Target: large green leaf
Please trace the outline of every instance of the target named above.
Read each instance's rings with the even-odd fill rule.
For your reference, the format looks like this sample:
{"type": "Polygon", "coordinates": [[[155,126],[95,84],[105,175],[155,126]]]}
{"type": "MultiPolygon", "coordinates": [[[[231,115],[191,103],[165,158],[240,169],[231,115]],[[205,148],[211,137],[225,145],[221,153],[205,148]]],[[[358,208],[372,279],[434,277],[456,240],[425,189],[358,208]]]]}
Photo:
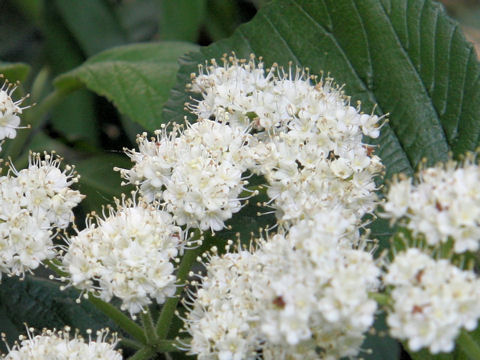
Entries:
{"type": "Polygon", "coordinates": [[[181,120],[185,114],[183,109],[189,95],[184,91],[191,72],[196,72],[196,64],[235,51],[238,57],[247,57],[251,53],[262,56],[267,65],[277,62],[285,66],[291,61],[299,65],[309,67],[313,74],[330,73],[339,84],[345,84],[345,93],[352,97],[352,102],[360,100],[364,111],[369,112],[377,105],[375,111],[379,114],[389,114],[389,122],[383,127],[381,137],[376,141],[380,146],[378,152],[386,166],[386,178],[397,172],[411,174],[422,158],[426,157],[430,164],[446,159],[450,150],[457,154],[477,148],[480,132],[480,69],[472,46],[464,38],[456,23],[449,19],[439,4],[430,0],[277,0],[265,6],[251,22],[238,28],[232,37],[214,44],[184,59],[178,75],[178,82],[165,109],[165,120],[181,120]]]}
{"type": "Polygon", "coordinates": [[[177,42],[163,42],[161,43],[128,45],[107,50],[91,58],[79,67],[58,77],[55,82],[56,87],[61,89],[85,86],[100,95],[104,96],[114,103],[118,110],[140,124],[148,130],[155,130],[162,122],[162,109],[169,95],[170,90],[174,83],[178,67],[177,58],[189,51],[195,50],[197,47],[193,44],[177,42]]]}

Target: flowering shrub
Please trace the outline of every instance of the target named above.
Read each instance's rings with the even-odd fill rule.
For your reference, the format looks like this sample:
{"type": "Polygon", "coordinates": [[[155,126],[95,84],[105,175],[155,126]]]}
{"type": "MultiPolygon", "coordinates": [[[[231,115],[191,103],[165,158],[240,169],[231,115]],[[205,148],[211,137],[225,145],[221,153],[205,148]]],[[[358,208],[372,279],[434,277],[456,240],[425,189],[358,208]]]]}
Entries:
{"type": "Polygon", "coordinates": [[[16,303],[32,297],[34,311],[50,313],[67,323],[64,332],[41,316],[26,316],[27,325],[45,329],[38,336],[32,327],[14,343],[7,323],[3,359],[146,359],[194,356],[199,359],[305,359],[384,358],[400,360],[400,345],[416,360],[441,354],[449,359],[479,359],[480,281],[478,275],[478,254],[480,238],[479,165],[475,151],[480,135],[480,65],[461,35],[446,40],[441,26],[457,35],[456,27],[431,0],[366,1],[276,0],[263,8],[257,17],[224,41],[176,59],[196,46],[183,43],[137,44],[110,49],[90,58],[82,65],[55,78],[53,94],[40,96],[42,84],[40,73],[32,86],[32,96],[39,104],[24,105],[23,86],[6,82],[0,88],[0,137],[5,171],[0,177],[0,317],[10,318],[4,309],[10,300],[1,294],[10,288],[16,303]],[[43,118],[71,92],[83,86],[110,99],[124,116],[125,128],[132,127],[132,120],[144,127],[136,137],[136,145],[124,147],[122,155],[80,160],[59,140],[38,141],[43,118]],[[55,151],[25,152],[50,143],[61,146],[72,165],[62,165],[63,160],[55,151]],[[265,26],[272,27],[283,42],[264,48],[255,41],[266,39],[265,26]],[[450,58],[440,61],[446,48],[465,63],[462,72],[450,58]],[[283,12],[299,27],[293,31],[284,27],[283,12]],[[399,3],[424,10],[406,14],[400,10],[399,3]],[[108,340],[107,321],[117,332],[108,340]],[[170,97],[158,88],[165,79],[170,97]],[[41,267],[43,272],[41,281],[31,275],[41,267]],[[356,17],[342,16],[339,11],[355,11],[356,17]],[[20,281],[26,282],[26,295],[21,295],[20,281]],[[439,69],[453,72],[446,81],[439,69]],[[405,35],[399,23],[405,23],[411,33],[405,35]],[[105,166],[116,172],[108,175],[100,170],[105,166]],[[424,30],[434,20],[439,28],[424,30]],[[119,195],[104,200],[105,191],[119,195]],[[411,32],[423,36],[416,44],[411,32]],[[265,53],[265,58],[253,56],[252,51],[265,53]],[[414,51],[420,42],[422,57],[414,51]],[[23,127],[32,127],[32,139],[23,127]],[[311,46],[312,39],[324,42],[311,46]]]}

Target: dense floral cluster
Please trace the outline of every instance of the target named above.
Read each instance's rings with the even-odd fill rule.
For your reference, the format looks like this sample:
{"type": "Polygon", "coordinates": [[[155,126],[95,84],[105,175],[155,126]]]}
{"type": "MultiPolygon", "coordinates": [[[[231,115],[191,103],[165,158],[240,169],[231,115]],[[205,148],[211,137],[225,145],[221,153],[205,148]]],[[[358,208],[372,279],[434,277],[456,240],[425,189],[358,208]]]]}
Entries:
{"type": "MultiPolygon", "coordinates": [[[[351,235],[337,235],[341,230],[336,229],[332,232],[321,223],[311,222],[299,225],[299,229],[292,227],[287,235],[277,234],[259,242],[259,248],[251,252],[244,250],[220,256],[215,253],[208,257],[207,275],[200,278],[202,286],[196,294],[191,294],[192,303],[186,302],[192,308],[185,321],[187,330],[193,338],[189,350],[201,358],[236,359],[256,359],[260,352],[264,354],[263,359],[273,359],[295,357],[308,359],[335,358],[358,355],[365,333],[373,322],[376,303],[368,297],[368,292],[376,290],[379,284],[378,276],[380,272],[369,253],[352,247],[358,240],[351,235]],[[305,226],[310,226],[308,236],[305,230],[305,226]]],[[[342,214],[324,212],[320,217],[325,224],[337,220],[342,214]]]]}
{"type": "Polygon", "coordinates": [[[468,330],[475,330],[480,314],[480,281],[473,271],[463,271],[451,264],[447,259],[435,260],[415,247],[396,255],[384,279],[385,284],[393,287],[391,294],[393,302],[393,308],[389,314],[387,320],[392,335],[403,340],[408,340],[408,344],[411,350],[416,351],[427,346],[433,354],[440,352],[451,352],[454,348],[456,339],[462,327],[468,330]]]}
{"type": "Polygon", "coordinates": [[[127,310],[132,314],[139,312],[154,299],[160,304],[169,296],[173,295],[176,290],[173,260],[182,252],[185,244],[185,236],[181,228],[173,224],[172,215],[139,199],[138,201],[127,201],[123,204],[118,203],[118,210],[110,208],[108,215],[103,218],[96,216],[89,219],[87,227],[68,240],[69,245],[63,258],[63,267],[69,275],[68,280],[73,286],[97,296],[109,302],[114,295],[122,300],[122,309],[127,310]]]}
{"type": "Polygon", "coordinates": [[[15,275],[21,275],[30,270],[37,268],[43,260],[53,258],[56,252],[52,239],[56,233],[56,229],[64,229],[73,221],[72,209],[84,198],[77,190],[73,190],[69,187],[77,181],[78,177],[72,167],[67,165],[64,170],[60,170],[61,159],[54,154],[31,154],[28,168],[18,171],[12,167],[6,176],[0,177],[0,193],[2,201],[0,203],[0,272],[15,275]]]}
{"type": "Polygon", "coordinates": [[[204,120],[191,125],[184,131],[180,132],[178,127],[168,134],[164,131],[157,131],[157,137],[149,140],[143,135],[138,138],[140,152],[132,151],[127,152],[136,165],[130,170],[120,169],[122,176],[130,183],[137,185],[148,200],[159,200],[164,202],[168,211],[173,214],[178,224],[203,229],[220,230],[224,228],[224,222],[241,209],[240,194],[244,189],[245,182],[241,175],[247,168],[248,157],[246,144],[250,141],[251,136],[242,131],[220,123],[208,120],[204,120]]]}
{"type": "Polygon", "coordinates": [[[297,68],[292,74],[292,66],[287,73],[274,66],[266,72],[262,63],[255,63],[254,59],[247,62],[231,58],[219,67],[214,61],[211,66],[200,67],[200,74],[193,77],[191,91],[201,93],[203,98],[189,108],[201,118],[214,118],[219,122],[244,129],[254,129],[260,148],[256,153],[256,166],[250,170],[264,175],[269,185],[268,194],[273,201],[279,220],[291,224],[311,214],[340,204],[344,205],[346,216],[353,214],[360,220],[365,214],[374,210],[376,201],[374,178],[382,169],[380,159],[373,154],[373,148],[362,143],[362,136],[379,137],[380,119],[376,116],[361,113],[359,107],[355,108],[351,106],[348,99],[330,78],[317,81],[304,70],[297,68]]]}
{"type": "Polygon", "coordinates": [[[407,227],[415,235],[422,234],[429,245],[435,246],[446,242],[450,239],[454,241],[454,251],[458,253],[478,250],[480,241],[480,191],[478,185],[480,181],[480,168],[475,162],[473,155],[468,155],[466,160],[460,165],[452,160],[434,167],[421,170],[418,174],[414,184],[411,178],[397,177],[391,185],[384,206],[385,216],[407,227]]]}
{"type": "Polygon", "coordinates": [[[96,339],[89,338],[88,342],[76,333],[72,336],[68,327],[61,331],[50,330],[44,329],[40,335],[34,335],[33,329],[29,329],[27,336],[20,336],[20,343],[15,344],[8,354],[0,357],[4,360],[50,360],[54,359],[59,360],[90,360],[94,359],[103,360],[122,360],[122,354],[114,349],[117,341],[116,334],[107,342],[108,330],[99,330],[96,334],[96,339]]]}

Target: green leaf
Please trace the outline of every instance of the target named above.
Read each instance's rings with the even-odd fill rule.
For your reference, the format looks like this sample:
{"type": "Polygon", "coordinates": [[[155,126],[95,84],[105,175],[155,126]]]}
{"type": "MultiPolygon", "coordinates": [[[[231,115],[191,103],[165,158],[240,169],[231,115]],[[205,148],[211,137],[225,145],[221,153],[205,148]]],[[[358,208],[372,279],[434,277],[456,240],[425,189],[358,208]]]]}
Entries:
{"type": "Polygon", "coordinates": [[[112,169],[115,167],[126,168],[131,167],[131,163],[126,155],[108,154],[91,157],[78,163],[75,170],[81,175],[78,188],[81,193],[87,196],[82,202],[82,206],[89,211],[94,210],[98,212],[101,208],[102,204],[107,204],[112,203],[113,197],[119,198],[121,194],[133,189],[130,187],[120,187],[121,181],[120,174],[112,169]]]}
{"type": "Polygon", "coordinates": [[[198,39],[200,26],[204,20],[206,7],[206,0],[197,0],[193,1],[189,0],[181,0],[171,1],[166,1],[161,1],[160,26],[160,35],[161,39],[170,40],[180,40],[194,42],[198,39]]]}
{"type": "Polygon", "coordinates": [[[90,56],[113,46],[121,45],[126,43],[126,37],[123,30],[108,3],[104,0],[84,0],[80,1],[74,0],[55,0],[55,4],[65,24],[86,55],[90,56]]]}
{"type": "Polygon", "coordinates": [[[163,106],[175,81],[176,73],[178,69],[177,58],[189,51],[196,49],[195,45],[187,43],[173,42],[163,42],[151,44],[138,44],[119,47],[108,50],[91,58],[79,67],[58,77],[55,82],[56,88],[78,88],[84,85],[91,90],[113,102],[120,112],[128,116],[148,130],[155,130],[162,122],[162,112],[163,106]]]}
{"type": "Polygon", "coordinates": [[[25,323],[37,329],[48,328],[55,328],[59,329],[66,325],[76,328],[83,332],[88,329],[94,330],[106,327],[115,329],[114,324],[87,301],[83,301],[78,305],[75,300],[80,297],[80,293],[71,287],[64,291],[60,291],[60,283],[31,276],[28,276],[22,281],[17,277],[3,277],[0,289],[0,307],[1,331],[6,333],[8,342],[12,344],[18,337],[19,332],[25,334],[25,323]]]}
{"type": "MultiPolygon", "coordinates": [[[[16,63],[0,62],[0,74],[4,75],[5,79],[7,79],[11,82],[19,81],[24,82],[27,77],[30,71],[30,65],[23,63],[16,63]]],[[[4,83],[1,80],[0,83],[4,83]]]]}
{"type": "Polygon", "coordinates": [[[386,166],[386,177],[399,172],[411,174],[424,156],[430,164],[446,159],[450,150],[456,155],[478,147],[480,132],[480,68],[472,47],[464,38],[456,23],[449,19],[439,4],[430,0],[278,0],[264,6],[251,22],[238,28],[232,37],[214,44],[184,58],[179,72],[178,81],[165,108],[165,119],[181,121],[184,115],[184,104],[191,94],[184,94],[185,85],[189,82],[190,73],[196,71],[196,64],[235,51],[238,57],[248,57],[251,52],[263,57],[267,66],[275,62],[287,67],[290,60],[295,64],[308,67],[313,74],[329,73],[340,84],[345,84],[344,92],[352,97],[352,103],[361,100],[363,112],[375,110],[379,115],[389,113],[389,122],[383,127],[381,137],[375,141],[380,147],[377,152],[386,166]]]}

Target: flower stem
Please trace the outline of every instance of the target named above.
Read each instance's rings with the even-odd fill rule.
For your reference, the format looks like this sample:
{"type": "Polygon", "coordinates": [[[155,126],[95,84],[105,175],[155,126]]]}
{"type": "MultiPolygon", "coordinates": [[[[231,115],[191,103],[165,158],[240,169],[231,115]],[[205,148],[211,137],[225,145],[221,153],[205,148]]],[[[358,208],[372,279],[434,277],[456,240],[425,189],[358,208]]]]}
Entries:
{"type": "Polygon", "coordinates": [[[369,293],[369,298],[374,300],[376,301],[378,305],[383,306],[389,305],[390,301],[390,297],[388,295],[379,293],[378,293],[373,292],[369,293]]]}
{"type": "Polygon", "coordinates": [[[154,355],[155,357],[156,351],[156,350],[149,346],[146,346],[141,349],[137,351],[134,355],[128,358],[130,360],[145,360],[153,358],[154,355]]]}
{"type": "Polygon", "coordinates": [[[157,343],[157,335],[151,314],[150,310],[147,306],[147,310],[145,312],[141,311],[140,316],[143,326],[144,334],[147,340],[147,344],[153,345],[157,343]]]}
{"type": "Polygon", "coordinates": [[[119,341],[120,345],[127,347],[131,349],[138,350],[142,348],[143,346],[144,345],[134,340],[125,338],[121,338],[119,341]]]}
{"type": "MultiPolygon", "coordinates": [[[[158,339],[162,340],[167,337],[174,314],[174,312],[177,307],[183,287],[183,285],[177,287],[175,295],[167,300],[163,306],[156,325],[156,332],[158,336],[158,339]]],[[[177,279],[180,284],[183,284],[187,278],[190,270],[197,257],[204,250],[205,244],[208,240],[203,242],[203,245],[198,246],[197,248],[186,250],[185,253],[177,270],[177,279]]],[[[196,231],[195,236],[200,235],[196,231]]]]}
{"type": "Polygon", "coordinates": [[[142,328],[127,316],[118,309],[109,303],[105,302],[98,298],[89,294],[88,299],[95,307],[101,311],[111,319],[121,328],[137,340],[143,344],[147,344],[147,339],[144,333],[142,328]]]}
{"type": "Polygon", "coordinates": [[[178,340],[160,340],[157,345],[156,348],[158,352],[163,352],[161,353],[170,352],[183,352],[182,348],[185,347],[185,343],[190,343],[191,339],[192,338],[183,338],[180,343],[178,340]]]}
{"type": "Polygon", "coordinates": [[[56,259],[53,259],[49,260],[45,260],[44,263],[45,266],[57,274],[58,276],[62,277],[66,277],[70,274],[60,269],[61,263],[56,259]]]}
{"type": "MultiPolygon", "coordinates": [[[[88,299],[95,307],[101,311],[116,323],[120,327],[142,344],[147,344],[147,339],[148,333],[144,334],[143,329],[127,316],[111,304],[107,303],[100,299],[89,294],[88,299]]],[[[58,260],[53,259],[46,261],[46,265],[60,277],[65,277],[69,274],[60,269],[58,260]]],[[[155,334],[153,323],[151,319],[151,315],[149,313],[151,330],[150,334],[155,334]]]]}
{"type": "Polygon", "coordinates": [[[463,352],[467,355],[469,359],[473,360],[477,360],[480,359],[480,346],[466,330],[462,330],[459,337],[457,339],[457,344],[463,352]]]}

